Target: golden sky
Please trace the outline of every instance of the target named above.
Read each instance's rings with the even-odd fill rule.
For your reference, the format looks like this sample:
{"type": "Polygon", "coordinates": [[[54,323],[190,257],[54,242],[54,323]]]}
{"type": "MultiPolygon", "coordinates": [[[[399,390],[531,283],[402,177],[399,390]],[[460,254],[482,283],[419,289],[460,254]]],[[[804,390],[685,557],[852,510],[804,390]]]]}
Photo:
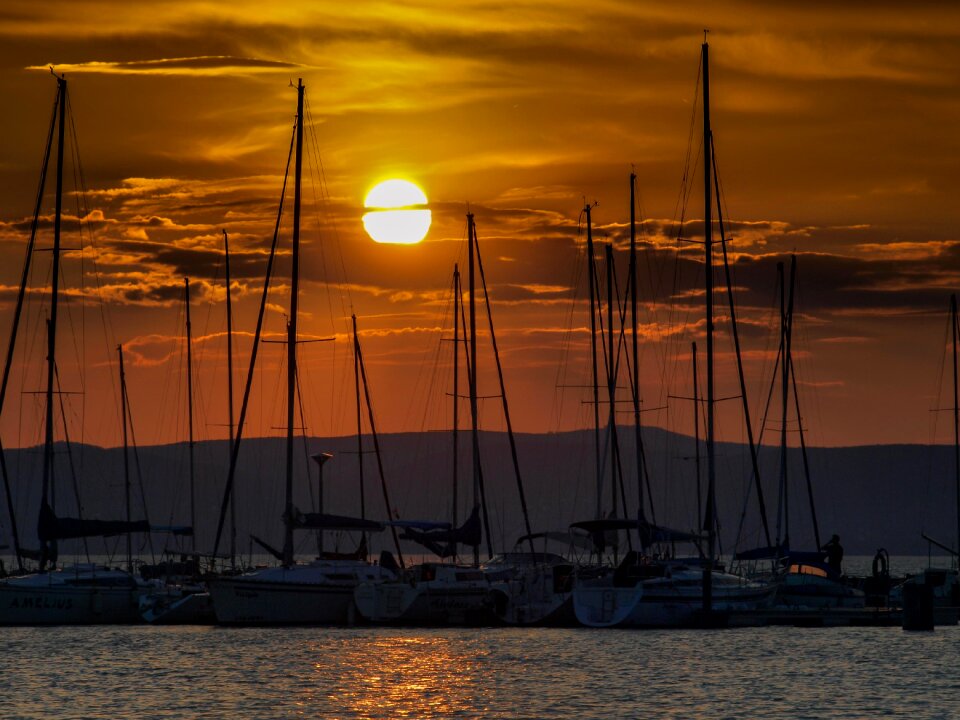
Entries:
{"type": "MultiPolygon", "coordinates": [[[[0,92],[5,99],[0,160],[0,338],[7,338],[55,89],[49,65],[68,76],[80,164],[68,160],[64,280],[71,298],[60,336],[61,388],[85,394],[64,396],[74,438],[112,446],[119,442],[114,346],[123,342],[138,442],[173,442],[185,438],[181,278],[192,277],[199,437],[226,436],[221,229],[231,234],[236,312],[239,396],[294,117],[297,77],[307,86],[308,124],[304,194],[302,336],[337,340],[301,346],[305,423],[310,434],[346,434],[353,430],[349,314],[358,315],[380,431],[443,428],[449,424],[450,292],[453,262],[465,263],[465,211],[475,213],[516,428],[539,432],[587,426],[592,416],[582,389],[589,371],[580,213],[592,201],[597,242],[615,242],[619,288],[625,288],[629,172],[637,172],[642,212],[642,390],[651,423],[689,432],[690,410],[666,395],[690,393],[689,342],[702,339],[702,268],[688,245],[676,253],[676,223],[683,218],[687,238],[702,236],[702,181],[691,175],[689,201],[681,199],[687,153],[699,154],[699,118],[694,114],[702,28],[710,28],[713,120],[754,414],[761,414],[776,348],[775,264],[798,254],[796,361],[809,445],[939,441],[949,418],[938,415],[948,299],[959,274],[960,8],[943,3],[810,2],[787,9],[771,3],[528,2],[283,3],[278,9],[261,2],[6,2],[0,10],[0,92]],[[416,181],[429,197],[435,223],[423,244],[407,247],[375,245],[362,231],[363,198],[376,181],[392,176],[416,181]]],[[[33,296],[2,421],[5,445],[29,445],[41,441],[42,331],[50,254],[37,254],[33,296]]],[[[252,406],[251,435],[279,433],[282,345],[264,345],[252,406]]],[[[727,333],[719,337],[718,395],[737,393],[727,333]]],[[[283,332],[286,279],[271,296],[267,330],[283,332]]],[[[720,415],[724,439],[742,439],[736,408],[725,402],[720,415]]],[[[498,392],[487,349],[481,353],[481,395],[498,392]]],[[[494,400],[485,400],[483,426],[502,429],[494,400]]],[[[289,248],[289,217],[284,218],[281,247],[289,248]]],[[[51,182],[42,214],[52,215],[51,182]]]]}

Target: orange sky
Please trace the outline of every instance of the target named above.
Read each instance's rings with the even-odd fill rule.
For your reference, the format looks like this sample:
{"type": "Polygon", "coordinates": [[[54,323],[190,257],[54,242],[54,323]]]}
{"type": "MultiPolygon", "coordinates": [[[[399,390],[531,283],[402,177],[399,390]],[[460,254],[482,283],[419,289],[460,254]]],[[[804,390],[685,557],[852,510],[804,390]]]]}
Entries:
{"type": "MultiPolygon", "coordinates": [[[[735,266],[751,403],[758,416],[772,371],[776,261],[799,254],[796,359],[809,445],[945,441],[948,418],[929,411],[948,402],[939,397],[948,298],[960,271],[958,183],[960,107],[960,9],[937,3],[808,3],[790,11],[755,2],[687,3],[667,8],[649,3],[342,3],[288,2],[275,11],[263,3],[7,2],[0,12],[0,92],[7,99],[0,162],[0,338],[5,345],[55,88],[50,65],[67,74],[86,195],[79,207],[77,163],[67,162],[69,227],[63,280],[72,296],[60,334],[62,389],[85,394],[64,396],[73,438],[112,446],[119,442],[114,346],[123,342],[138,443],[171,442],[185,438],[181,279],[188,273],[194,284],[199,438],[226,435],[221,228],[231,233],[239,365],[245,366],[295,108],[291,79],[304,78],[309,105],[301,334],[337,340],[301,347],[305,417],[311,435],[353,431],[349,313],[357,312],[380,431],[446,427],[449,422],[449,310],[452,264],[463,260],[466,204],[475,212],[516,428],[536,432],[587,426],[592,417],[582,389],[589,371],[579,218],[585,199],[593,202],[596,240],[617,243],[618,285],[625,288],[629,172],[636,168],[644,218],[642,384],[646,407],[645,422],[690,432],[690,408],[666,396],[689,394],[689,342],[702,339],[701,270],[694,258],[679,260],[674,239],[689,137],[697,156],[700,129],[693,112],[702,28],[710,27],[713,122],[735,266]],[[410,247],[377,246],[362,232],[363,197],[376,180],[390,177],[412,178],[429,196],[435,222],[424,243],[410,247]]],[[[34,295],[1,425],[6,446],[29,445],[41,441],[42,331],[50,254],[39,252],[33,276],[34,295]]],[[[281,345],[264,345],[249,434],[274,434],[282,422],[281,345]]],[[[687,238],[702,235],[702,183],[696,170],[684,214],[687,238]]],[[[720,336],[718,395],[736,394],[727,335],[720,336]]],[[[728,401],[719,410],[723,439],[741,440],[737,409],[728,401]]],[[[286,296],[281,287],[273,295],[267,330],[282,333],[286,296]]],[[[492,361],[484,348],[480,394],[496,393],[492,361]]],[[[486,400],[483,425],[502,428],[493,400],[486,400]]],[[[281,246],[289,247],[288,216],[281,246]]]]}

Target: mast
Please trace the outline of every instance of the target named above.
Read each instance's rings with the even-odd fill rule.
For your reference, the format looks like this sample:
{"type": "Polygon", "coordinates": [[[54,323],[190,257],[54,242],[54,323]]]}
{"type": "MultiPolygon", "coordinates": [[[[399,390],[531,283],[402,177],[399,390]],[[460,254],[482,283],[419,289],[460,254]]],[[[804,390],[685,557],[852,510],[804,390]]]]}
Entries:
{"type": "MultiPolygon", "coordinates": [[[[617,469],[618,453],[616,419],[616,375],[617,369],[614,354],[613,267],[613,251],[612,242],[605,245],[607,292],[607,314],[608,318],[607,339],[608,348],[607,353],[607,378],[609,406],[608,427],[611,443],[611,487],[612,511],[613,517],[617,517],[617,480],[618,476],[617,469]]],[[[613,554],[616,560],[616,549],[613,554]]]]}
{"type": "Polygon", "coordinates": [[[712,612],[712,569],[714,561],[716,538],[715,513],[715,488],[716,470],[715,466],[714,367],[713,272],[713,255],[711,198],[711,164],[712,136],[710,122],[708,44],[705,39],[702,45],[703,103],[704,206],[705,282],[707,377],[707,421],[706,434],[707,456],[707,493],[706,520],[708,539],[708,550],[707,563],[703,575],[703,609],[706,614],[712,612]]]}
{"type": "MultiPolygon", "coordinates": [[[[480,464],[478,414],[477,379],[478,370],[477,365],[477,340],[475,286],[475,253],[474,242],[475,234],[474,217],[472,213],[468,213],[468,287],[470,360],[469,387],[471,418],[473,470],[473,483],[474,505],[475,509],[480,503],[480,464]]],[[[474,566],[479,566],[479,544],[474,549],[474,566]]],[[[485,510],[483,519],[487,520],[485,510]]],[[[491,541],[488,534],[488,546],[491,541]]]]}
{"type": "Polygon", "coordinates": [[[954,401],[953,405],[954,425],[954,435],[955,477],[957,504],[957,548],[960,552],[960,390],[958,390],[958,316],[956,294],[951,294],[951,318],[952,336],[954,401]]]}
{"type": "MultiPolygon", "coordinates": [[[[63,176],[66,95],[67,89],[66,80],[62,77],[57,77],[59,93],[58,110],[58,136],[56,182],[56,196],[51,278],[51,303],[48,330],[46,407],[46,414],[42,493],[42,504],[46,505],[49,500],[53,476],[54,413],[53,408],[54,377],[56,362],[56,345],[57,317],[60,265],[60,252],[63,176]]],[[[41,550],[40,571],[44,570],[49,553],[47,542],[41,540],[41,550]]]]}
{"type": "Polygon", "coordinates": [[[779,477],[780,489],[779,503],[780,507],[777,528],[777,542],[778,548],[782,544],[788,547],[789,539],[789,523],[787,473],[787,415],[789,386],[788,381],[789,358],[786,299],[785,276],[783,262],[777,262],[777,269],[778,279],[780,286],[780,309],[781,321],[780,325],[781,360],[781,398],[782,402],[780,451],[780,473],[779,477]]]}
{"type": "MultiPolygon", "coordinates": [[[[123,426],[122,432],[123,444],[124,478],[126,521],[131,523],[131,490],[129,464],[128,421],[127,394],[125,376],[122,345],[117,345],[119,369],[121,404],[121,411],[123,426]]],[[[133,572],[132,551],[132,537],[129,530],[126,534],[127,568],[128,572],[133,572]]]]}
{"type": "MultiPolygon", "coordinates": [[[[455,264],[453,277],[454,291],[454,303],[453,312],[454,328],[453,351],[453,396],[452,419],[452,454],[453,458],[452,473],[452,501],[451,524],[455,529],[458,525],[457,519],[458,513],[458,485],[459,447],[458,437],[459,431],[459,361],[460,325],[459,320],[460,306],[462,302],[459,266],[455,264]]],[[[456,543],[453,543],[453,556],[456,560],[457,554],[456,543]]]]}
{"type": "MultiPolygon", "coordinates": [[[[363,458],[362,427],[361,396],[360,349],[357,334],[355,316],[353,320],[354,342],[354,358],[355,392],[357,431],[357,450],[359,477],[359,486],[361,518],[366,520],[365,503],[365,490],[363,458]]],[[[363,533],[364,539],[367,533],[363,533]]]]}
{"type": "Polygon", "coordinates": [[[638,334],[637,240],[636,235],[636,173],[630,172],[630,241],[629,274],[631,312],[631,325],[633,364],[633,402],[635,437],[637,460],[638,506],[638,517],[641,522],[645,520],[645,514],[643,494],[643,469],[645,465],[645,456],[642,440],[640,406],[638,334]]]}
{"type": "Polygon", "coordinates": [[[602,519],[602,477],[603,473],[601,462],[599,404],[599,384],[597,361],[597,336],[595,306],[596,291],[595,286],[595,261],[591,217],[591,206],[586,204],[584,210],[586,216],[587,238],[587,264],[590,322],[594,421],[596,476],[597,487],[596,496],[596,519],[602,519]]]}
{"type": "Polygon", "coordinates": [[[297,363],[296,358],[297,338],[301,199],[303,128],[303,110],[304,88],[302,79],[298,79],[297,94],[298,92],[295,174],[294,209],[292,249],[291,284],[287,345],[287,419],[285,497],[283,564],[287,568],[294,564],[293,533],[293,517],[294,513],[293,498],[294,427],[297,373],[297,363]]]}
{"type": "MultiPolygon", "coordinates": [[[[695,447],[695,465],[698,515],[703,511],[700,452],[699,413],[698,365],[697,346],[696,342],[692,342],[692,351],[693,389],[693,411],[695,447]]],[[[700,518],[700,522],[699,526],[703,527],[703,518],[700,518]]]]}
{"type": "MultiPolygon", "coordinates": [[[[819,528],[810,473],[810,466],[805,442],[802,415],[800,409],[799,395],[797,387],[796,373],[790,349],[789,368],[798,428],[798,434],[811,517],[816,549],[821,547],[819,528]]],[[[791,345],[792,349],[792,332],[794,313],[794,305],[793,301],[796,285],[796,255],[791,255],[790,284],[790,301],[788,305],[788,324],[790,331],[791,345]]]]}
{"type": "Polygon", "coordinates": [[[192,334],[190,310],[190,293],[189,278],[185,278],[185,303],[186,325],[187,363],[188,437],[189,471],[190,505],[190,525],[193,530],[191,537],[191,550],[196,553],[196,502],[194,448],[195,450],[193,419],[192,351],[192,334]]]}
{"type": "MultiPolygon", "coordinates": [[[[234,442],[234,424],[233,351],[232,328],[232,311],[229,245],[227,231],[223,230],[225,257],[226,311],[227,337],[228,425],[229,449],[232,457],[234,442]]],[[[236,518],[235,495],[231,486],[230,493],[230,524],[231,522],[229,549],[231,568],[236,568],[236,518]]]]}

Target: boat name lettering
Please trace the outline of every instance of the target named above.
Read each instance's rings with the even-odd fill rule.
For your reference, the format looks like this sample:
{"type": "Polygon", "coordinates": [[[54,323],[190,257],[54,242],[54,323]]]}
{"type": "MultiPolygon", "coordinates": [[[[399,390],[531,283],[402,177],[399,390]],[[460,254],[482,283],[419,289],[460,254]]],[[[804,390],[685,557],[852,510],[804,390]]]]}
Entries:
{"type": "Polygon", "coordinates": [[[28,608],[33,609],[50,609],[65,610],[72,609],[72,598],[63,598],[55,599],[39,596],[35,597],[15,598],[11,601],[9,608],[13,608],[24,609],[28,608]]]}

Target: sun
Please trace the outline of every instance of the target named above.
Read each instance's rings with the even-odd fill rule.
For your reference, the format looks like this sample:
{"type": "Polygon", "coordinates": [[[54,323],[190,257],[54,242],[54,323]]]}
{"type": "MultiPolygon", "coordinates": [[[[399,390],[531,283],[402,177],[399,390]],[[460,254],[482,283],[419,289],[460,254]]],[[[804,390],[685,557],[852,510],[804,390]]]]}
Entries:
{"type": "Polygon", "coordinates": [[[417,244],[426,236],[431,224],[432,215],[430,210],[425,207],[428,202],[426,195],[415,183],[401,179],[391,179],[379,183],[370,190],[365,199],[364,205],[368,210],[363,217],[364,228],[370,237],[378,243],[405,244],[417,244]]]}

